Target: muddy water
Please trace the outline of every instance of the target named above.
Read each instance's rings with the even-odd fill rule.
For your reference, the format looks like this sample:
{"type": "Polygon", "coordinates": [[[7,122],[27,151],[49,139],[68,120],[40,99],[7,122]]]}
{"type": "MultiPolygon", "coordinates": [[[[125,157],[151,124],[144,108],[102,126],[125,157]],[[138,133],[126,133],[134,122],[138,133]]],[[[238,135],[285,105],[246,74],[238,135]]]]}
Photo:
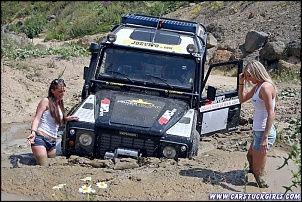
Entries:
{"type": "MultiPolygon", "coordinates": [[[[17,167],[16,162],[12,159],[9,161],[5,161],[9,157],[7,156],[12,156],[20,154],[21,155],[28,156],[27,161],[28,164],[33,157],[30,153],[31,152],[30,148],[26,145],[26,135],[29,135],[29,131],[31,124],[30,122],[27,123],[17,123],[7,124],[1,123],[1,168],[4,167],[17,167]]],[[[37,201],[37,199],[31,197],[13,194],[6,193],[1,191],[1,201],[37,201]]]]}
{"type": "MultiPolygon", "coordinates": [[[[279,166],[283,165],[284,161],[283,157],[288,157],[286,156],[288,155],[281,151],[277,151],[275,150],[269,156],[267,160],[266,168],[266,180],[267,180],[270,187],[265,190],[259,188],[255,186],[247,186],[247,188],[246,192],[249,193],[257,193],[261,192],[272,193],[284,193],[285,189],[281,186],[289,186],[293,183],[292,182],[290,177],[292,176],[291,172],[292,170],[297,171],[297,166],[292,162],[294,161],[289,161],[289,165],[284,167],[280,170],[276,170],[276,168],[281,167],[279,166]]],[[[292,190],[293,193],[301,193],[301,187],[297,187],[296,189],[295,186],[292,190]]],[[[248,174],[249,181],[250,181],[254,180],[254,176],[252,174],[248,174]]],[[[251,185],[254,183],[248,183],[251,185]]]]}
{"type": "MultiPolygon", "coordinates": [[[[1,167],[18,167],[18,163],[17,159],[22,159],[20,163],[28,165],[35,165],[35,161],[30,148],[26,143],[26,138],[30,133],[31,122],[25,122],[23,123],[13,123],[9,124],[5,123],[1,123],[1,167]]],[[[1,191],[1,201],[39,201],[39,199],[27,196],[12,194],[1,191]]],[[[62,154],[59,145],[58,151],[58,155],[62,154]]],[[[60,146],[60,137],[58,143],[60,146]]]]}
{"type": "MultiPolygon", "coordinates": [[[[1,168],[6,167],[18,167],[18,163],[29,165],[36,165],[30,148],[26,143],[26,138],[29,134],[30,122],[23,123],[1,124],[1,168]],[[16,159],[21,159],[21,162],[16,159]]],[[[279,170],[275,170],[282,165],[284,161],[283,157],[288,157],[286,152],[275,149],[269,154],[266,168],[267,174],[267,180],[270,185],[270,187],[266,189],[261,189],[256,186],[254,178],[252,174],[248,174],[248,181],[245,193],[259,193],[263,192],[268,193],[284,193],[285,190],[283,186],[287,186],[291,185],[291,170],[297,171],[296,165],[291,161],[289,161],[289,165],[279,170]]],[[[8,201],[37,201],[38,199],[27,196],[6,193],[1,191],[1,200],[8,201]]],[[[210,158],[208,155],[209,152],[215,154],[215,146],[208,142],[201,142],[199,155],[203,155],[203,158],[210,158]]],[[[245,152],[242,153],[234,154],[225,153],[225,159],[233,159],[235,162],[237,157],[242,160],[245,159],[245,152]]],[[[232,162],[225,162],[219,168],[221,172],[229,172],[234,169],[232,166],[232,162]]],[[[61,139],[59,136],[57,146],[58,146],[57,155],[61,155],[60,144],[61,139]]],[[[300,187],[294,188],[293,188],[291,193],[301,193],[300,187]]],[[[213,170],[219,169],[215,167],[213,170]]]]}

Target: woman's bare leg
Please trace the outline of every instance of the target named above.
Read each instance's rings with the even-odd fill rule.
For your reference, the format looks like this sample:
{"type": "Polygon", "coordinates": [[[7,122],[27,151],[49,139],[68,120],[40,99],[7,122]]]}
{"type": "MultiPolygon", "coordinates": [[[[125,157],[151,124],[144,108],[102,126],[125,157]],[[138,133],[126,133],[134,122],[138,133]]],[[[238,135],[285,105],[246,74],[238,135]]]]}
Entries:
{"type": "Polygon", "coordinates": [[[249,173],[253,173],[253,149],[252,148],[254,141],[252,141],[250,145],[249,149],[247,153],[247,158],[249,165],[249,173]]]}
{"type": "Polygon", "coordinates": [[[47,153],[48,158],[55,158],[56,156],[56,149],[54,149],[50,151],[47,153]]]}
{"type": "Polygon", "coordinates": [[[46,148],[43,146],[33,146],[31,147],[37,164],[43,166],[48,166],[47,153],[46,148]]]}
{"type": "Polygon", "coordinates": [[[259,187],[262,188],[268,188],[268,185],[266,181],[264,176],[265,174],[265,167],[267,159],[267,154],[265,153],[259,152],[254,150],[253,153],[253,173],[259,187]]]}

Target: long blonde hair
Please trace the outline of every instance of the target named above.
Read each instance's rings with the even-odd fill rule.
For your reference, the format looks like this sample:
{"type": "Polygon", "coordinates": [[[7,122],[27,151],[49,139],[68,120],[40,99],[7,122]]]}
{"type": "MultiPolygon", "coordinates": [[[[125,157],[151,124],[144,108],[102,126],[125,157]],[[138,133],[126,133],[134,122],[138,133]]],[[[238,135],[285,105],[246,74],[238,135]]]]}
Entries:
{"type": "MultiPolygon", "coordinates": [[[[252,60],[243,68],[243,72],[246,71],[250,73],[257,81],[262,82],[268,82],[273,85],[274,88],[276,92],[276,101],[278,101],[277,87],[276,87],[275,83],[270,76],[262,63],[256,60],[252,60]]],[[[249,81],[245,80],[248,82],[251,82],[249,81]]]]}

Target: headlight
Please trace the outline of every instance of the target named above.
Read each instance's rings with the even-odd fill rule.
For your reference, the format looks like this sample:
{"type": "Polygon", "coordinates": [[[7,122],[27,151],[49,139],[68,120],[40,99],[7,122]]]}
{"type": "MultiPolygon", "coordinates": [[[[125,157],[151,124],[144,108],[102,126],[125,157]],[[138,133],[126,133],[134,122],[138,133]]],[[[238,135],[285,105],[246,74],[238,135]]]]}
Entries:
{"type": "Polygon", "coordinates": [[[194,45],[195,44],[189,44],[186,49],[188,53],[192,53],[196,51],[196,49],[194,45]]]}
{"type": "Polygon", "coordinates": [[[176,155],[176,151],[174,147],[170,146],[166,146],[163,150],[163,155],[167,158],[174,158],[176,155]]]}
{"type": "Polygon", "coordinates": [[[108,41],[112,43],[116,41],[117,37],[115,34],[111,33],[110,32],[107,36],[107,41],[108,41]]]}
{"type": "Polygon", "coordinates": [[[84,133],[79,136],[79,141],[83,146],[87,146],[91,145],[92,141],[92,136],[86,133],[84,133]]]}

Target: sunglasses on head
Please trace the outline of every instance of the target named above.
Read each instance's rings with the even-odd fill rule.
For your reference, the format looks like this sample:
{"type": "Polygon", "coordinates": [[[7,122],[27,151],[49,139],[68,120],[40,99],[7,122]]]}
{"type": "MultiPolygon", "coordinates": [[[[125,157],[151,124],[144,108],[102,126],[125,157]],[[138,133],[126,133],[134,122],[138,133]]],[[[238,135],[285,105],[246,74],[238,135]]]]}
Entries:
{"type": "Polygon", "coordinates": [[[60,78],[56,78],[58,79],[54,79],[51,83],[51,84],[55,84],[64,83],[64,79],[60,78]]]}

